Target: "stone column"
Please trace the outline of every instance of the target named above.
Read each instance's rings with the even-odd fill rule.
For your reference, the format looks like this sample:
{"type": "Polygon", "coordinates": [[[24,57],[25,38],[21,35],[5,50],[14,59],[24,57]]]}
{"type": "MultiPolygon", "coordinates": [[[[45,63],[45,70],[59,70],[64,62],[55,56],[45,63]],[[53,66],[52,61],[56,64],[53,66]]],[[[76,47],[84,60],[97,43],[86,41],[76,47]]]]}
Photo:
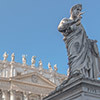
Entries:
{"type": "Polygon", "coordinates": [[[10,100],[15,100],[15,91],[11,90],[10,93],[10,100]]]}
{"type": "Polygon", "coordinates": [[[8,70],[6,70],[6,79],[8,76],[8,70]]]}
{"type": "Polygon", "coordinates": [[[16,69],[14,67],[13,74],[15,77],[16,75],[16,69]]]}
{"type": "Polygon", "coordinates": [[[5,70],[6,66],[5,62],[4,61],[4,66],[3,73],[3,77],[6,77],[6,68],[5,70]]]}
{"type": "Polygon", "coordinates": [[[7,70],[3,69],[3,77],[6,77],[6,71],[7,70]]]}
{"type": "Polygon", "coordinates": [[[14,75],[14,63],[13,62],[9,63],[11,64],[10,76],[11,77],[15,76],[14,75]]]}
{"type": "Polygon", "coordinates": [[[23,93],[24,97],[24,100],[30,100],[28,98],[28,94],[27,93],[23,93]]]}
{"type": "Polygon", "coordinates": [[[40,97],[41,99],[39,100],[43,100],[43,95],[41,93],[40,97]]]}
{"type": "Polygon", "coordinates": [[[8,98],[7,91],[2,90],[2,100],[10,100],[8,98]]]}

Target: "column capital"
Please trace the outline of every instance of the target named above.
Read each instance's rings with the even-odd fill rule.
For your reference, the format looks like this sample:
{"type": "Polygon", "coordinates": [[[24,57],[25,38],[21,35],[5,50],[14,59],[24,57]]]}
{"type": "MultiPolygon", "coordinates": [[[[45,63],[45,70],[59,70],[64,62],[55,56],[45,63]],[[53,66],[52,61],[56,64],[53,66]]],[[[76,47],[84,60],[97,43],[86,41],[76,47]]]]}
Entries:
{"type": "Polygon", "coordinates": [[[24,100],[28,100],[28,92],[23,92],[24,98],[24,100]]]}
{"type": "Polygon", "coordinates": [[[15,90],[10,90],[10,100],[15,100],[15,90]]]}
{"type": "Polygon", "coordinates": [[[16,91],[11,89],[10,92],[11,93],[15,93],[16,91]]]}
{"type": "Polygon", "coordinates": [[[7,92],[9,91],[5,90],[2,90],[2,99],[7,100],[7,92]]]}

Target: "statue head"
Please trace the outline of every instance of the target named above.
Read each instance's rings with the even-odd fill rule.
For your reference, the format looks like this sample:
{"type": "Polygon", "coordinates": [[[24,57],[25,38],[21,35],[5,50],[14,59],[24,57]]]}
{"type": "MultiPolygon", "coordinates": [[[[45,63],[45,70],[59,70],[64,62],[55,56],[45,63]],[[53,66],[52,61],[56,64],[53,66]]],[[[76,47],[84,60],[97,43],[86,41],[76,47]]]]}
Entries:
{"type": "Polygon", "coordinates": [[[82,5],[80,4],[76,4],[78,5],[73,6],[70,11],[71,17],[72,19],[76,19],[78,17],[83,13],[81,13],[82,7],[82,5]]]}
{"type": "Polygon", "coordinates": [[[5,52],[3,56],[4,57],[4,61],[6,61],[8,57],[8,54],[5,52]]]}

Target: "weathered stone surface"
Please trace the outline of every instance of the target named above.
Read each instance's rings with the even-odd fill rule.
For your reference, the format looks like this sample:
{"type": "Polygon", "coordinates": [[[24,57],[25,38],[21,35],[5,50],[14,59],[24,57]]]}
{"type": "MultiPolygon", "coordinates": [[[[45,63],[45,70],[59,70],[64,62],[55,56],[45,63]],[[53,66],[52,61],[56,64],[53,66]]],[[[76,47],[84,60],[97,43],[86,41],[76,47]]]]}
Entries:
{"type": "Polygon", "coordinates": [[[42,100],[100,100],[100,80],[97,80],[98,75],[99,77],[100,69],[100,59],[98,49],[95,40],[89,40],[84,29],[80,21],[81,21],[81,14],[82,6],[81,4],[77,4],[71,8],[71,16],[68,20],[67,18],[62,19],[58,27],[58,29],[64,36],[64,42],[65,42],[68,54],[69,61],[68,78],[52,92],[46,97],[42,100]]]}
{"type": "Polygon", "coordinates": [[[69,75],[72,75],[74,73],[80,73],[88,77],[95,78],[97,78],[100,74],[100,59],[98,50],[96,42],[98,41],[89,39],[87,35],[86,34],[85,30],[82,25],[81,22],[81,17],[82,19],[81,15],[84,13],[81,12],[82,8],[82,5],[80,4],[78,4],[74,6],[71,9],[70,14],[71,14],[70,18],[63,18],[60,23],[58,27],[58,30],[63,34],[64,38],[65,39],[63,39],[66,45],[68,56],[69,64],[68,62],[69,66],[69,75]]]}
{"type": "Polygon", "coordinates": [[[48,96],[43,99],[44,100],[100,100],[100,80],[90,79],[92,78],[86,78],[82,76],[78,75],[80,76],[77,76],[73,78],[71,78],[67,83],[67,81],[59,86],[60,87],[57,87],[55,91],[54,91],[48,96]]]}
{"type": "Polygon", "coordinates": [[[4,61],[0,60],[0,100],[34,100],[42,100],[42,98],[46,96],[58,86],[66,77],[67,79],[66,75],[64,75],[57,73],[57,66],[55,66],[55,70],[50,71],[49,69],[44,69],[43,66],[41,59],[39,62],[39,66],[37,68],[35,65],[36,60],[34,59],[37,57],[33,56],[31,60],[32,65],[30,66],[28,66],[26,62],[26,58],[25,55],[23,56],[22,61],[23,61],[22,64],[15,62],[15,57],[14,52],[11,56],[11,62],[7,61],[8,54],[6,53],[4,53],[3,58],[4,56],[4,61]]]}

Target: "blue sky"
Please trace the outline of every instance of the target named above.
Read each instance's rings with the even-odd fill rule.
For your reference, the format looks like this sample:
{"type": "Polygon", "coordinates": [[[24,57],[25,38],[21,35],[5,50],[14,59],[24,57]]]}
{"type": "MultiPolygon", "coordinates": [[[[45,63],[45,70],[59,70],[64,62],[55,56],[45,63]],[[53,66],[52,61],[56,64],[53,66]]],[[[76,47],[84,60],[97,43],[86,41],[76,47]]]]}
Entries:
{"type": "Polygon", "coordinates": [[[92,39],[96,39],[98,42],[98,46],[100,50],[100,38],[99,40],[100,34],[100,7],[100,0],[0,0],[0,60],[4,59],[3,58],[2,56],[5,51],[9,54],[8,61],[10,61],[10,57],[13,52],[15,53],[15,61],[21,63],[21,58],[23,54],[27,55],[27,64],[30,65],[31,63],[31,56],[37,56],[36,61],[36,66],[38,66],[38,61],[41,59],[43,63],[43,66],[46,70],[48,62],[50,62],[53,68],[54,63],[58,65],[58,72],[61,73],[66,74],[67,69],[68,67],[67,62],[68,64],[67,54],[64,42],[63,41],[63,36],[58,32],[57,27],[60,21],[63,17],[65,17],[69,18],[70,14],[70,8],[74,5],[80,2],[83,6],[83,11],[85,11],[85,13],[83,16],[82,23],[86,31],[88,36],[92,39]]]}

